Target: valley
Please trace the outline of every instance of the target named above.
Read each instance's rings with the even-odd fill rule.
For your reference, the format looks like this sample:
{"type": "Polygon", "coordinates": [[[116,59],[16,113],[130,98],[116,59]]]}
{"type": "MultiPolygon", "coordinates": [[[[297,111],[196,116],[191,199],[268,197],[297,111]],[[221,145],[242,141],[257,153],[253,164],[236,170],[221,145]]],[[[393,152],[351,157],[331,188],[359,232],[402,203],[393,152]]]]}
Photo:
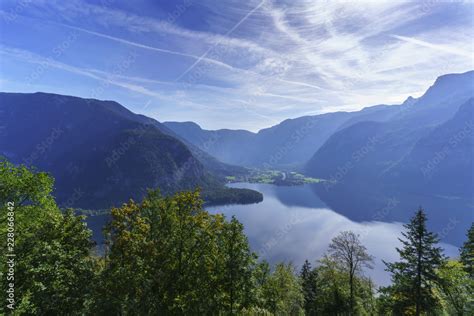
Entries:
{"type": "MultiPolygon", "coordinates": [[[[118,103],[43,93],[27,94],[1,93],[3,136],[0,140],[0,154],[14,163],[32,165],[56,177],[55,190],[60,206],[76,208],[76,213],[88,216],[87,222],[100,249],[103,241],[102,229],[109,219],[110,206],[118,207],[130,199],[141,200],[149,189],[158,189],[164,197],[174,193],[199,188],[206,209],[235,216],[248,227],[251,246],[261,248],[263,235],[259,231],[278,232],[277,218],[280,213],[288,222],[290,214],[331,214],[332,220],[349,222],[359,229],[375,226],[377,231],[404,222],[416,208],[422,205],[433,220],[429,227],[439,232],[448,248],[460,246],[474,213],[473,174],[464,171],[473,169],[473,97],[470,83],[474,82],[474,71],[462,74],[442,76],[418,99],[410,98],[401,105],[379,105],[354,112],[339,112],[291,119],[256,133],[240,130],[204,130],[194,123],[161,123],[157,120],[133,113],[118,103]],[[252,224],[263,218],[268,219],[266,228],[252,224]]],[[[305,238],[311,239],[315,231],[324,230],[311,220],[294,225],[302,235],[310,227],[305,238]]],[[[265,258],[272,262],[284,260],[302,261],[280,247],[277,253],[269,252],[265,258]]],[[[288,248],[298,244],[289,231],[282,238],[290,238],[288,248]]],[[[322,251],[309,249],[304,253],[318,254],[322,251]]]]}
{"type": "Polygon", "coordinates": [[[40,1],[2,0],[0,10],[0,235],[5,239],[0,244],[0,315],[235,316],[421,316],[474,315],[474,1],[327,1],[217,0],[136,1],[58,0],[40,1]]]}
{"type": "Polygon", "coordinates": [[[293,171],[267,170],[249,169],[247,174],[243,175],[229,176],[225,177],[228,183],[243,183],[241,182],[251,183],[272,184],[282,186],[290,186],[308,184],[315,183],[319,183],[325,181],[324,179],[320,179],[308,177],[300,173],[293,171]]]}
{"type": "Polygon", "coordinates": [[[356,221],[371,221],[391,198],[396,198],[400,205],[384,216],[387,221],[405,221],[409,213],[421,204],[432,214],[447,214],[459,221],[458,228],[444,235],[444,239],[458,245],[469,221],[465,216],[473,213],[474,174],[464,171],[473,169],[473,93],[474,71],[464,73],[441,76],[420,98],[409,98],[401,105],[378,105],[354,112],[338,112],[290,119],[256,133],[242,130],[204,130],[194,123],[160,122],[154,119],[133,113],[118,103],[44,93],[24,94],[1,93],[3,136],[0,140],[0,154],[15,163],[31,165],[51,173],[56,179],[55,189],[60,205],[82,209],[96,215],[112,206],[118,206],[130,199],[140,200],[149,189],[159,188],[163,195],[199,187],[207,207],[265,202],[265,196],[253,187],[234,187],[235,183],[244,183],[280,186],[288,191],[293,186],[308,187],[334,211],[356,221]],[[444,199],[439,196],[451,196],[455,199],[444,199]]]}

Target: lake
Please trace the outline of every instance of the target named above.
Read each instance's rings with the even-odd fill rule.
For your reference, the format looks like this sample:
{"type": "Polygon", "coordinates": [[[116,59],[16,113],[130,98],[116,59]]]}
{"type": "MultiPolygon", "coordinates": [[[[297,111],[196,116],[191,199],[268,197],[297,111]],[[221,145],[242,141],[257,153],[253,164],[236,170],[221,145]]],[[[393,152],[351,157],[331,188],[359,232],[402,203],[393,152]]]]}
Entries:
{"type": "MultiPolygon", "coordinates": [[[[371,255],[375,256],[375,268],[365,272],[379,285],[387,285],[390,280],[381,260],[392,261],[399,259],[395,247],[400,246],[398,239],[404,229],[402,224],[408,221],[421,201],[427,203],[434,199],[425,197],[407,197],[387,198],[379,207],[372,206],[367,202],[358,201],[354,198],[348,199],[349,194],[339,194],[340,199],[343,203],[337,203],[337,197],[330,199],[332,205],[339,206],[338,213],[321,200],[317,185],[285,186],[277,186],[269,184],[233,183],[229,187],[254,189],[262,193],[264,197],[263,202],[257,204],[217,206],[205,208],[212,213],[224,213],[229,219],[233,214],[244,225],[251,247],[259,256],[274,264],[281,261],[292,262],[299,268],[306,258],[314,265],[317,259],[323,256],[332,238],[342,231],[351,230],[358,234],[371,255]]],[[[427,210],[430,228],[437,232],[445,242],[441,244],[447,256],[457,256],[460,243],[460,236],[464,236],[472,218],[470,210],[459,212],[453,217],[454,212],[443,212],[444,205],[440,202],[431,204],[427,210]],[[455,218],[457,222],[451,227],[449,218],[455,218]]],[[[102,236],[102,228],[109,219],[108,215],[90,216],[87,221],[89,227],[93,232],[93,237],[101,250],[102,236]]],[[[454,209],[465,210],[464,206],[457,205],[454,209]]]]}
{"type": "MultiPolygon", "coordinates": [[[[381,209],[380,217],[375,216],[372,220],[365,220],[355,221],[330,209],[317,195],[312,185],[292,186],[288,187],[265,184],[236,183],[228,186],[232,187],[253,189],[260,192],[265,196],[263,202],[256,204],[219,206],[206,208],[212,213],[223,213],[229,218],[233,215],[244,224],[245,230],[252,248],[258,255],[272,263],[281,261],[292,262],[299,268],[306,258],[314,265],[316,260],[323,256],[331,239],[343,230],[351,230],[359,234],[362,242],[368,249],[369,253],[376,257],[374,269],[367,272],[379,286],[389,284],[389,276],[384,270],[384,266],[381,260],[392,261],[399,259],[395,249],[400,244],[397,238],[402,237],[400,233],[403,229],[403,223],[395,221],[385,222],[376,219],[384,218],[385,212],[389,212],[394,208],[387,204],[386,210],[381,209]]],[[[441,244],[447,255],[455,257],[458,253],[458,248],[450,244],[445,243],[441,244]]]]}

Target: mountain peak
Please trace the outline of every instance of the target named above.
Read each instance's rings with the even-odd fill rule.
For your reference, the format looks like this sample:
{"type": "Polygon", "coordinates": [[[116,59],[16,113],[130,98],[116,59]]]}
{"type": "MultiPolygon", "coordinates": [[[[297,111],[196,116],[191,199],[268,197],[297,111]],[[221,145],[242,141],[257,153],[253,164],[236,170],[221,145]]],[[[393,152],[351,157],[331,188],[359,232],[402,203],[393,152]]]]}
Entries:
{"type": "Polygon", "coordinates": [[[195,131],[202,130],[201,126],[198,124],[194,122],[190,121],[181,122],[173,121],[167,121],[162,123],[169,128],[177,127],[179,126],[185,128],[195,130],[195,131]]]}
{"type": "Polygon", "coordinates": [[[417,99],[411,96],[408,96],[402,104],[403,105],[410,105],[414,103],[414,101],[415,103],[417,99]]]}
{"type": "Polygon", "coordinates": [[[446,74],[438,76],[436,80],[435,81],[434,85],[435,85],[447,82],[445,81],[457,80],[461,79],[462,80],[471,77],[472,80],[474,80],[474,70],[472,70],[462,73],[454,73],[446,74]]]}

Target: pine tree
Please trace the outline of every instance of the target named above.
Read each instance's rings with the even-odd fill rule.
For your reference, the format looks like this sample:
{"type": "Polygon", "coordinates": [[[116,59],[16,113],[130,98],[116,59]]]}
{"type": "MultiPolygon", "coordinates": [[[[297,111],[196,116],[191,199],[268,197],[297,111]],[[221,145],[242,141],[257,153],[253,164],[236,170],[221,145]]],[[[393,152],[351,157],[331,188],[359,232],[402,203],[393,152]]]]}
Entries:
{"type": "Polygon", "coordinates": [[[460,261],[463,263],[465,271],[472,277],[470,278],[474,278],[474,223],[472,223],[470,228],[468,231],[467,236],[467,240],[463,245],[460,250],[460,261]]]}
{"type": "Polygon", "coordinates": [[[305,315],[316,315],[315,304],[316,304],[317,280],[317,274],[316,270],[312,269],[310,262],[307,260],[305,260],[300,273],[301,283],[302,281],[302,287],[304,298],[304,303],[305,315]]]}
{"type": "Polygon", "coordinates": [[[414,309],[415,315],[420,315],[424,312],[432,311],[437,307],[439,302],[433,291],[433,287],[439,280],[436,271],[445,260],[442,253],[442,249],[436,246],[439,240],[436,234],[428,231],[426,225],[427,218],[424,211],[421,207],[408,224],[404,225],[407,231],[402,233],[404,239],[399,239],[402,244],[402,248],[396,248],[401,260],[399,262],[391,263],[384,262],[387,266],[386,271],[392,272],[392,280],[393,284],[389,289],[393,297],[398,298],[393,309],[405,313],[410,310],[414,309]]]}

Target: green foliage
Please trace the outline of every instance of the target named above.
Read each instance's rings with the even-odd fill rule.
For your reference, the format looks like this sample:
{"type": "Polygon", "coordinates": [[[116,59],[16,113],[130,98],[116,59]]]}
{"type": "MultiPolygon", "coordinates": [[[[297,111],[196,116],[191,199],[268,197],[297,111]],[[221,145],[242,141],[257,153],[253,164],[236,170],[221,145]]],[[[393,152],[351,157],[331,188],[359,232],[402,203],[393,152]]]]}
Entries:
{"type": "Polygon", "coordinates": [[[112,220],[107,229],[108,239],[110,247],[105,259],[106,266],[102,274],[102,285],[99,289],[100,300],[96,308],[103,313],[122,314],[144,314],[148,313],[189,315],[190,314],[207,314],[217,311],[227,311],[231,314],[249,306],[249,300],[246,294],[251,286],[251,275],[254,256],[250,251],[242,226],[234,217],[229,223],[221,215],[211,215],[203,210],[199,191],[179,193],[172,197],[162,197],[156,192],[152,192],[139,204],[131,201],[123,206],[112,210],[112,220]]]}
{"type": "Polygon", "coordinates": [[[458,261],[451,260],[446,262],[438,269],[437,274],[440,280],[438,284],[440,294],[444,301],[446,306],[445,308],[449,315],[474,315],[474,281],[464,269],[463,264],[458,261]]]}
{"type": "Polygon", "coordinates": [[[317,271],[312,269],[309,261],[305,260],[301,270],[300,275],[302,285],[302,289],[304,298],[304,305],[305,315],[316,315],[316,299],[318,292],[317,286],[318,286],[317,280],[318,274],[317,276],[317,271]]]}
{"type": "MultiPolygon", "coordinates": [[[[332,256],[326,256],[321,259],[316,267],[312,270],[314,291],[315,295],[314,301],[307,315],[347,315],[351,312],[349,280],[349,275],[346,266],[337,261],[332,256]]],[[[374,297],[374,290],[372,282],[368,279],[359,274],[355,274],[353,280],[355,285],[354,289],[354,314],[359,315],[370,315],[374,313],[375,306],[374,297]]]]}
{"type": "Polygon", "coordinates": [[[295,172],[285,172],[276,170],[272,170],[250,169],[247,174],[234,176],[229,176],[225,179],[230,182],[245,182],[256,183],[273,184],[281,186],[290,186],[307,184],[312,183],[318,183],[325,180],[315,178],[307,177],[305,175],[295,172]]]}
{"type": "Polygon", "coordinates": [[[275,267],[275,271],[268,277],[262,287],[263,301],[264,307],[274,315],[304,315],[304,311],[303,307],[304,303],[304,298],[299,280],[295,273],[293,265],[280,263],[275,267]]]}
{"type": "MultiPolygon", "coordinates": [[[[35,172],[35,170],[22,166],[16,167],[3,158],[0,158],[0,201],[3,206],[8,202],[12,202],[17,206],[23,206],[27,204],[31,206],[41,206],[40,212],[45,208],[55,208],[54,198],[50,195],[53,187],[53,180],[48,174],[41,172],[35,172]]],[[[37,214],[30,214],[33,216],[37,214]]]]}
{"type": "Polygon", "coordinates": [[[262,260],[255,265],[252,276],[253,287],[253,291],[252,295],[253,299],[253,304],[260,307],[265,306],[266,299],[264,291],[264,286],[267,282],[271,274],[271,268],[269,264],[266,260],[262,260]]]}
{"type": "Polygon", "coordinates": [[[350,231],[344,231],[334,238],[333,238],[329,246],[329,253],[332,259],[340,265],[346,272],[348,276],[348,282],[350,297],[350,311],[352,315],[355,311],[355,293],[356,281],[355,279],[357,274],[361,274],[364,267],[368,268],[372,268],[373,258],[372,256],[368,254],[366,247],[360,242],[358,235],[350,231]]]}
{"type": "MultiPolygon", "coordinates": [[[[93,245],[90,239],[91,233],[84,225],[81,217],[75,217],[70,211],[63,215],[57,207],[53,198],[50,194],[54,182],[47,174],[39,173],[22,166],[16,167],[6,161],[0,161],[0,216],[1,220],[0,231],[1,236],[6,236],[7,202],[14,202],[15,224],[15,270],[14,277],[16,308],[17,314],[40,314],[73,315],[84,309],[88,298],[90,287],[94,274],[94,260],[89,256],[89,252],[93,245]]],[[[0,279],[3,295],[7,287],[6,244],[2,242],[0,254],[0,279]]],[[[6,307],[4,303],[0,307],[0,312],[6,313],[6,307]]]]}
{"type": "Polygon", "coordinates": [[[460,255],[461,262],[462,262],[467,273],[469,273],[470,277],[474,279],[474,223],[472,223],[470,228],[468,231],[467,235],[467,239],[466,241],[461,248],[460,255]]]}
{"type": "Polygon", "coordinates": [[[392,275],[392,279],[393,285],[383,290],[383,293],[390,296],[390,304],[395,314],[419,315],[422,313],[433,312],[439,308],[439,299],[434,292],[434,286],[440,280],[436,271],[445,261],[441,248],[437,247],[438,239],[436,234],[428,231],[426,227],[426,215],[421,207],[412,219],[411,222],[405,225],[406,232],[402,233],[405,239],[400,239],[403,246],[402,248],[397,248],[401,261],[393,263],[386,263],[387,269],[392,275]]]}
{"type": "Polygon", "coordinates": [[[252,288],[252,284],[251,280],[253,263],[257,255],[251,255],[247,239],[243,231],[243,225],[233,216],[231,221],[224,225],[222,243],[223,241],[223,255],[222,257],[224,270],[223,279],[223,294],[226,294],[224,305],[230,314],[233,314],[236,310],[240,310],[241,307],[250,305],[252,298],[248,295],[252,288]]]}
{"type": "MultiPolygon", "coordinates": [[[[85,227],[82,216],[75,216],[78,210],[61,212],[51,194],[53,179],[46,174],[0,160],[0,234],[5,235],[7,231],[8,202],[14,203],[16,236],[15,245],[16,262],[15,277],[16,315],[284,315],[414,315],[421,314],[471,315],[473,311],[472,246],[472,226],[468,234],[468,240],[462,248],[460,261],[445,261],[434,234],[427,231],[425,214],[421,209],[406,227],[400,252],[401,262],[387,263],[387,268],[392,274],[393,285],[380,290],[380,296],[375,300],[373,283],[363,275],[362,268],[371,266],[372,258],[353,232],[344,232],[333,240],[328,255],[322,258],[314,269],[307,260],[298,276],[292,264],[278,264],[273,268],[265,261],[257,262],[257,257],[250,249],[243,225],[234,217],[227,221],[222,215],[212,215],[204,210],[199,191],[185,192],[165,197],[156,191],[150,191],[140,204],[132,200],[121,207],[111,209],[111,221],[105,229],[107,244],[105,255],[100,257],[92,253],[91,232],[85,227]]],[[[6,246],[3,242],[0,246],[0,284],[4,294],[7,287],[6,246]]],[[[0,314],[8,314],[6,306],[1,304],[0,314]]]]}
{"type": "Polygon", "coordinates": [[[207,190],[203,191],[202,197],[206,202],[206,206],[216,205],[235,204],[247,204],[258,203],[263,201],[263,196],[261,193],[254,190],[242,188],[229,188],[226,187],[222,188],[214,188],[211,190],[207,190]]]}

